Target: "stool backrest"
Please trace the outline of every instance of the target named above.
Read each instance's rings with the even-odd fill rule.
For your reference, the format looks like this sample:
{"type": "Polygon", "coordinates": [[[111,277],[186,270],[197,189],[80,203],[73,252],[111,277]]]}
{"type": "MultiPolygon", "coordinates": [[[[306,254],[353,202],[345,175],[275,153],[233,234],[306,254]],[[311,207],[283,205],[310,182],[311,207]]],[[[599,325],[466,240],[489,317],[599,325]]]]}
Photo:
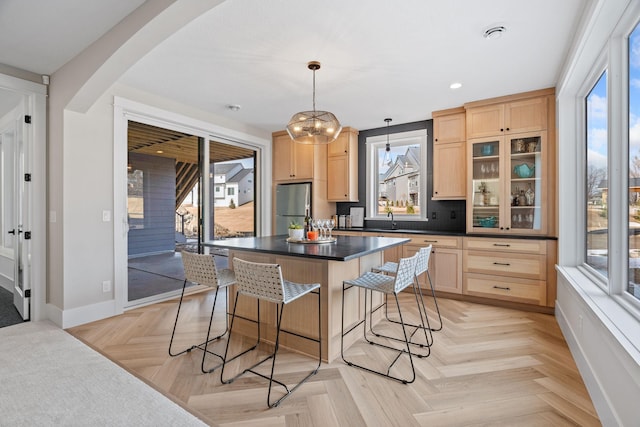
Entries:
{"type": "Polygon", "coordinates": [[[398,265],[398,269],[395,278],[395,282],[394,286],[395,292],[399,292],[413,284],[415,276],[416,266],[419,254],[417,251],[413,256],[406,258],[401,258],[398,265]]]}
{"type": "Polygon", "coordinates": [[[216,288],[219,284],[217,271],[213,255],[192,253],[184,251],[181,254],[184,270],[186,280],[190,282],[216,288]]]}
{"type": "Polygon", "coordinates": [[[432,250],[432,245],[428,245],[428,246],[420,248],[418,254],[418,258],[416,266],[416,270],[415,274],[417,278],[419,276],[428,270],[429,265],[429,261],[432,250]]]}
{"type": "Polygon", "coordinates": [[[283,302],[284,296],[283,279],[280,264],[259,263],[247,261],[233,257],[233,264],[238,292],[251,295],[257,298],[277,303],[283,302]]]}

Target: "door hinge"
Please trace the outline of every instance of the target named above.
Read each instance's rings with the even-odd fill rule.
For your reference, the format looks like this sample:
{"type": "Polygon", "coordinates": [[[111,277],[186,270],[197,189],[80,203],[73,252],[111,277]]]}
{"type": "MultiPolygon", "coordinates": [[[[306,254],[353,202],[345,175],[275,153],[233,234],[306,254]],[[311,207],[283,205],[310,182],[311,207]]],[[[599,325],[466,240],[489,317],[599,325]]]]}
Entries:
{"type": "Polygon", "coordinates": [[[32,232],[28,231],[24,233],[24,239],[27,240],[31,239],[31,233],[32,232]]]}
{"type": "Polygon", "coordinates": [[[31,116],[29,115],[25,115],[24,118],[26,124],[30,124],[31,122],[31,116]]]}
{"type": "Polygon", "coordinates": [[[26,298],[30,298],[31,296],[31,291],[30,289],[26,289],[24,292],[24,297],[26,298]]]}
{"type": "Polygon", "coordinates": [[[24,177],[25,182],[30,182],[31,180],[31,175],[30,173],[26,173],[25,172],[24,177]]]}

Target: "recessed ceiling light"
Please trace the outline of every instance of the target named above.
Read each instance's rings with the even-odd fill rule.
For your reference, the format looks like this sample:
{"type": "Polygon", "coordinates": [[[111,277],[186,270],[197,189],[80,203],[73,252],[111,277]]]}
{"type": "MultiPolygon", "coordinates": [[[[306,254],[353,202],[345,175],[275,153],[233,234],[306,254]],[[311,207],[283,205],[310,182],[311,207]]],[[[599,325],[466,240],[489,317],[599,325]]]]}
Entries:
{"type": "Polygon", "coordinates": [[[506,32],[506,27],[501,25],[497,25],[489,28],[484,31],[483,37],[487,39],[496,39],[501,37],[504,32],[506,32]]]}
{"type": "Polygon", "coordinates": [[[157,150],[156,153],[158,154],[162,154],[165,152],[162,150],[157,150]]]}
{"type": "Polygon", "coordinates": [[[458,82],[453,82],[455,83],[451,83],[450,86],[451,89],[458,89],[462,87],[462,84],[458,82]]]}

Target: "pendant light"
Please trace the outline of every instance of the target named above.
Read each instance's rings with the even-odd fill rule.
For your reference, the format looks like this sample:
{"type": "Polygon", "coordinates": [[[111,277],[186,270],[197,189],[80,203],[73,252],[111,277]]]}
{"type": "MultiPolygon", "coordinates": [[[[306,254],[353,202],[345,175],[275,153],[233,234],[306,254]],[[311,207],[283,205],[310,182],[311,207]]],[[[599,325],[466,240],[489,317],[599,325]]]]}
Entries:
{"type": "Polygon", "coordinates": [[[382,161],[382,166],[387,166],[387,167],[391,166],[392,162],[391,161],[390,144],[389,139],[389,128],[390,122],[393,120],[390,118],[385,118],[384,120],[387,124],[387,140],[386,144],[385,151],[382,161]]]}
{"type": "Polygon", "coordinates": [[[304,144],[327,144],[335,140],[341,132],[342,127],[335,115],[330,112],[324,111],[316,111],[315,100],[315,72],[320,69],[321,64],[315,60],[308,63],[308,68],[313,71],[313,110],[300,112],[293,115],[286,128],[288,133],[293,141],[304,144]]]}

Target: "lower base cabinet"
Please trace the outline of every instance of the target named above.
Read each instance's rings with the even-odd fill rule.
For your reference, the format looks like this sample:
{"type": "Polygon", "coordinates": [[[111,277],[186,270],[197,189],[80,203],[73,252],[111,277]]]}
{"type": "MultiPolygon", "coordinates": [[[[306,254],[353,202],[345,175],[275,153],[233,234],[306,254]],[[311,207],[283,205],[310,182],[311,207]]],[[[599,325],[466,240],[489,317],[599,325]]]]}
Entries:
{"type": "Polygon", "coordinates": [[[463,260],[463,294],[525,304],[532,304],[540,306],[553,307],[555,299],[555,276],[554,271],[556,248],[555,240],[517,239],[500,239],[468,237],[464,239],[463,260]]]}
{"type": "MultiPolygon", "coordinates": [[[[405,237],[412,238],[411,242],[407,243],[403,246],[403,257],[407,257],[411,256],[425,246],[432,245],[432,252],[429,264],[429,272],[435,291],[462,294],[462,238],[454,236],[418,236],[406,235],[405,237]]],[[[421,284],[425,284],[426,278],[420,278],[421,284]]]]}
{"type": "MultiPolygon", "coordinates": [[[[500,301],[542,307],[544,311],[554,307],[556,296],[556,282],[555,265],[557,257],[557,241],[550,239],[535,239],[501,238],[416,234],[354,232],[342,231],[333,234],[410,238],[410,242],[390,249],[384,252],[384,261],[398,262],[400,258],[411,256],[424,246],[432,245],[432,252],[429,265],[429,273],[436,292],[482,298],[486,300],[500,301]]],[[[426,278],[420,278],[420,283],[424,286],[426,278]]]]}

